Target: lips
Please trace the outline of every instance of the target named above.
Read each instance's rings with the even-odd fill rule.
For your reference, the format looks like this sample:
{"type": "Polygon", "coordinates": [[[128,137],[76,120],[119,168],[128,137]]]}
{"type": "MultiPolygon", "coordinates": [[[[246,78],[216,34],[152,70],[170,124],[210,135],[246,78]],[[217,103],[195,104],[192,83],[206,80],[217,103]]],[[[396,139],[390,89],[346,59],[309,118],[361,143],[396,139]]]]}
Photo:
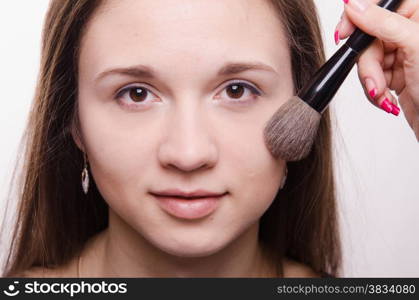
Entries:
{"type": "Polygon", "coordinates": [[[191,199],[207,197],[219,197],[227,193],[225,192],[220,193],[208,191],[203,189],[200,189],[192,191],[185,191],[178,189],[174,188],[176,189],[168,189],[160,191],[152,192],[151,194],[158,196],[163,196],[178,197],[182,198],[191,199]]]}
{"type": "Polygon", "coordinates": [[[166,212],[173,216],[184,219],[197,219],[205,217],[215,211],[219,205],[220,200],[228,193],[216,193],[203,190],[197,190],[190,192],[185,192],[178,189],[171,189],[169,190],[162,191],[155,193],[151,193],[157,201],[160,207],[166,212]]]}

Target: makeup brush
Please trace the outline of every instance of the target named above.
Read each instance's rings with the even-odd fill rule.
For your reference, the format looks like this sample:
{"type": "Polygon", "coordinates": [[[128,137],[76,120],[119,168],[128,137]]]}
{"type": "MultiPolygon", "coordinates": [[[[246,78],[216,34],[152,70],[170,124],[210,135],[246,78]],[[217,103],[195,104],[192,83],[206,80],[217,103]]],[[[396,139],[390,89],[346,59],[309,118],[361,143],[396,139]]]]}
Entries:
{"type": "MultiPolygon", "coordinates": [[[[287,161],[297,161],[306,157],[309,153],[317,133],[321,117],[321,113],[325,110],[330,102],[358,59],[359,55],[374,41],[375,37],[369,35],[363,32],[359,29],[356,29],[343,46],[317,71],[309,82],[299,91],[297,96],[292,97],[277,110],[264,129],[264,137],[266,145],[269,150],[274,157],[279,157],[287,161]]],[[[383,0],[377,5],[393,12],[399,7],[403,0],[383,0]]]]}

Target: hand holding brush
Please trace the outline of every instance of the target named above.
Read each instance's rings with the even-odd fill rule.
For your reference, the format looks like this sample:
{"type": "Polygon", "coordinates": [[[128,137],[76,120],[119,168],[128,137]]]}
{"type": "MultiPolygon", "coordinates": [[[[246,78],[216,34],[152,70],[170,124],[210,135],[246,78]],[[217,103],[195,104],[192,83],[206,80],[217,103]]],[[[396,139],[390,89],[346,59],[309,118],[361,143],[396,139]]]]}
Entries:
{"type": "MultiPolygon", "coordinates": [[[[408,121],[419,140],[419,40],[417,36],[419,24],[413,21],[419,19],[419,0],[382,0],[377,5],[370,0],[345,0],[345,13],[336,36],[337,40],[346,36],[355,28],[350,20],[355,20],[359,28],[352,33],[347,41],[314,75],[297,94],[280,107],[267,124],[264,131],[265,142],[272,155],[288,161],[297,161],[306,157],[310,151],[317,132],[322,113],[326,108],[353,67],[360,59],[362,53],[372,44],[371,50],[376,49],[376,44],[382,41],[391,41],[392,48],[399,48],[404,57],[401,58],[405,64],[405,73],[410,71],[411,79],[403,73],[403,86],[395,91],[405,97],[404,106],[400,97],[401,105],[408,121]],[[402,8],[411,14],[412,20],[394,13],[403,4],[402,8]],[[381,24],[379,18],[391,23],[381,24]],[[416,59],[417,64],[407,65],[412,62],[416,59]],[[374,36],[379,37],[376,41],[374,36]]],[[[380,56],[368,64],[366,68],[362,69],[360,77],[378,73],[379,82],[371,88],[371,79],[367,81],[369,90],[366,94],[370,97],[384,97],[388,75],[381,69],[380,56]]],[[[391,104],[382,99],[381,104],[382,109],[391,104]]],[[[395,77],[389,88],[393,87],[393,83],[402,80],[395,77]]],[[[393,112],[393,106],[386,107],[388,112],[393,112]]],[[[371,53],[369,49],[365,54],[371,53]]],[[[396,108],[394,114],[398,114],[396,108]]]]}

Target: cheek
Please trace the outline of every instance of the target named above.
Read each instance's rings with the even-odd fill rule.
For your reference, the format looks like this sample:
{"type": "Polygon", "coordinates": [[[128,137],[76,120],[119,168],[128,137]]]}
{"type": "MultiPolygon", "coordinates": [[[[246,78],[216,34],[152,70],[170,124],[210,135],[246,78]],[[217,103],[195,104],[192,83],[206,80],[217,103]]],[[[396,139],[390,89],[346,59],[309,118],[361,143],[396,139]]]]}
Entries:
{"type": "MultiPolygon", "coordinates": [[[[157,157],[160,134],[167,131],[163,121],[158,121],[159,115],[151,111],[141,114],[141,122],[138,118],[140,114],[120,113],[114,104],[105,104],[98,101],[87,101],[87,94],[80,102],[80,118],[85,145],[88,150],[90,170],[102,195],[110,205],[116,208],[124,203],[136,203],[141,196],[138,192],[144,192],[152,179],[150,174],[155,174],[158,163],[157,157]]],[[[239,222],[246,220],[251,221],[260,217],[272,202],[278,190],[283,172],[283,163],[273,158],[265,145],[263,134],[264,125],[274,109],[268,107],[251,114],[223,114],[219,113],[208,116],[208,120],[211,124],[209,132],[212,136],[219,155],[215,166],[208,178],[231,191],[231,209],[236,210],[236,218],[247,217],[239,222]]]]}
{"type": "Polygon", "coordinates": [[[159,128],[152,128],[157,123],[144,120],[142,122],[134,121],[133,115],[122,120],[119,114],[114,114],[115,106],[97,105],[93,103],[80,103],[80,121],[82,125],[83,139],[89,155],[89,166],[95,181],[103,197],[108,201],[113,202],[113,199],[129,199],[134,195],[138,195],[138,186],[153,161],[150,159],[155,151],[154,146],[156,143],[154,140],[159,128]]]}
{"type": "Polygon", "coordinates": [[[223,148],[227,153],[225,158],[226,170],[230,175],[227,179],[231,184],[232,192],[236,205],[244,207],[247,214],[251,214],[253,218],[257,218],[261,216],[265,210],[269,207],[278,191],[282,178],[285,165],[285,161],[275,159],[270,153],[265,144],[263,136],[264,122],[253,120],[252,125],[246,125],[234,134],[230,134],[228,139],[224,141],[230,145],[223,148]]]}

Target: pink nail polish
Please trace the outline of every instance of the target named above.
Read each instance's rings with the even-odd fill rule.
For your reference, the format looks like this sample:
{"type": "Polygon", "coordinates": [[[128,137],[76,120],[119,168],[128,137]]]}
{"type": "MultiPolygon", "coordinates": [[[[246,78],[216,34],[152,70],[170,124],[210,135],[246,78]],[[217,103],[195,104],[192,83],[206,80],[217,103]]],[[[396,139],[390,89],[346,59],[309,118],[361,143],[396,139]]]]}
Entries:
{"type": "Polygon", "coordinates": [[[371,99],[375,99],[376,96],[378,91],[377,92],[377,88],[375,88],[369,91],[369,96],[370,94],[371,99]]]}
{"type": "Polygon", "coordinates": [[[339,30],[336,30],[334,34],[335,44],[338,45],[340,41],[339,30]]]}
{"type": "Polygon", "coordinates": [[[391,113],[393,109],[393,108],[388,98],[385,98],[385,99],[380,106],[381,108],[382,109],[386,111],[387,113],[391,113]]]}
{"type": "Polygon", "coordinates": [[[400,112],[400,108],[392,103],[391,102],[392,107],[392,111],[391,113],[396,116],[398,116],[400,112]]]}
{"type": "Polygon", "coordinates": [[[342,1],[346,4],[348,4],[349,0],[344,0],[342,1]]]}

